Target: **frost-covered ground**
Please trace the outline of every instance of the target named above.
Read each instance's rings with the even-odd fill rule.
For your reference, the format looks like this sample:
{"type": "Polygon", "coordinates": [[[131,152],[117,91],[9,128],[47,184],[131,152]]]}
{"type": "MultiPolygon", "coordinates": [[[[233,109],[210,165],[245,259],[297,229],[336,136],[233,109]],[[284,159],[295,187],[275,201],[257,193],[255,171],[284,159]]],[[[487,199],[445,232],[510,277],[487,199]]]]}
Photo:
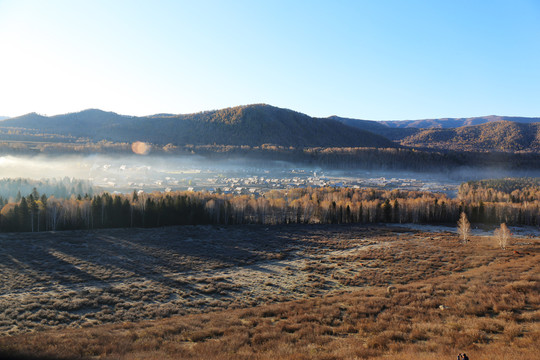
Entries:
{"type": "MultiPolygon", "coordinates": [[[[340,283],[325,275],[313,273],[312,269],[325,270],[336,265],[326,263],[329,258],[340,255],[339,251],[350,249],[358,250],[385,240],[387,231],[368,230],[363,227],[349,227],[299,226],[277,227],[246,226],[238,227],[184,226],[153,229],[118,229],[114,230],[0,234],[0,333],[12,333],[42,328],[69,325],[81,326],[120,321],[129,321],[205,311],[227,307],[242,307],[311,296],[344,288],[340,283]]],[[[355,264],[344,263],[334,272],[346,274],[356,268],[355,264]]]]}
{"type": "MultiPolygon", "coordinates": [[[[11,334],[52,328],[90,326],[107,323],[126,322],[227,309],[248,308],[258,305],[350,292],[367,286],[382,287],[441,276],[488,264],[501,256],[512,256],[512,250],[501,251],[488,236],[476,236],[474,244],[491,250],[477,254],[462,245],[451,227],[407,225],[391,226],[331,225],[245,226],[218,227],[214,226],[188,226],[151,229],[115,229],[111,230],[0,234],[0,334],[11,334]]],[[[521,253],[538,242],[537,238],[516,243],[521,253]]]]}
{"type": "MultiPolygon", "coordinates": [[[[385,226],[392,228],[405,228],[422,231],[431,232],[446,232],[457,233],[457,226],[437,225],[407,224],[386,224],[385,226]]],[[[531,226],[525,226],[517,227],[513,226],[509,227],[512,233],[513,237],[518,238],[523,238],[536,237],[540,236],[540,228],[531,226]]],[[[471,228],[471,234],[474,236],[493,236],[493,232],[496,227],[491,228],[493,229],[480,228],[473,226],[471,228]]]]}

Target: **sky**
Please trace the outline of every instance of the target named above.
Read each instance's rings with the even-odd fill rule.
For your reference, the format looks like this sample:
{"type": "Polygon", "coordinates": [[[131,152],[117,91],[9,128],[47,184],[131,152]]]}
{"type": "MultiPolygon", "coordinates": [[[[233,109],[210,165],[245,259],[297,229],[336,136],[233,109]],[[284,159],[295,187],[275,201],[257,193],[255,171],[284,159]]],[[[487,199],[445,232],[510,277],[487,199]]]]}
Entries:
{"type": "Polygon", "coordinates": [[[138,116],[160,113],[189,113],[255,103],[265,103],[319,117],[334,115],[371,120],[389,120],[492,115],[540,116],[540,0],[446,0],[308,1],[298,0],[224,1],[52,0],[0,0],[0,115],[16,116],[32,112],[51,116],[91,108],[138,116]]]}

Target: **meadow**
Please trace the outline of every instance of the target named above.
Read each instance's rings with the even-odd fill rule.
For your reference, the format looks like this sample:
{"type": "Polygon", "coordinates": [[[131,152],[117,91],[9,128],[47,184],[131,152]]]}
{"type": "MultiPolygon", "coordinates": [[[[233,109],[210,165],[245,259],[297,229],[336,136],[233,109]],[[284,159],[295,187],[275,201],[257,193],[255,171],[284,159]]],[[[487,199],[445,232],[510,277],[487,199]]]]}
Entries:
{"type": "Polygon", "coordinates": [[[1,234],[0,354],[3,358],[74,359],[98,358],[109,359],[343,359],[416,359],[455,358],[459,352],[466,351],[471,359],[534,359],[540,349],[540,239],[536,237],[516,237],[505,251],[490,236],[474,236],[464,245],[454,232],[430,232],[398,227],[347,225],[308,225],[270,226],[189,226],[152,229],[125,229],[29,234],[1,234]]]}

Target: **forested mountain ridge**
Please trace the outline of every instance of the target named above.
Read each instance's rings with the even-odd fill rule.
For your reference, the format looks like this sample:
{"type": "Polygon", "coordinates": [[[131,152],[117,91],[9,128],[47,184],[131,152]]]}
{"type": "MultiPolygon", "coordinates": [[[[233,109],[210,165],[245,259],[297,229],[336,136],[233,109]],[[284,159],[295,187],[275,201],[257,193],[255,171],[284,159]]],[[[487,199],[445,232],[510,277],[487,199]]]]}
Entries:
{"type": "Polygon", "coordinates": [[[115,113],[92,109],[76,113],[46,117],[33,113],[2,121],[0,127],[7,127],[31,129],[45,133],[60,134],[89,139],[94,141],[105,140],[121,142],[144,141],[160,145],[170,144],[179,145],[191,144],[198,145],[214,144],[223,145],[241,145],[258,146],[264,144],[299,147],[395,147],[396,144],[383,137],[364,130],[352,128],[332,119],[314,118],[298,112],[262,104],[257,104],[184,115],[161,114],[143,117],[123,116],[115,113]]]}
{"type": "Polygon", "coordinates": [[[76,137],[86,137],[91,138],[93,132],[101,133],[114,128],[121,124],[125,124],[134,117],[120,115],[113,112],[107,112],[96,109],[88,109],[80,112],[58,115],[50,117],[32,113],[4,120],[0,123],[0,127],[10,127],[34,130],[44,133],[49,133],[63,135],[70,135],[76,137]]]}
{"type": "Polygon", "coordinates": [[[528,124],[505,121],[500,121],[479,125],[462,127],[450,129],[427,129],[405,138],[401,141],[401,145],[419,148],[429,148],[464,151],[523,151],[536,152],[540,151],[540,123],[534,123],[528,124]]]}
{"type": "Polygon", "coordinates": [[[48,117],[33,113],[0,121],[0,141],[65,142],[99,142],[103,140],[124,144],[136,141],[145,141],[161,147],[170,144],[178,146],[194,145],[199,146],[217,145],[232,146],[259,146],[266,144],[297,148],[319,147],[334,148],[356,147],[387,148],[403,146],[444,150],[469,151],[517,151],[540,152],[539,118],[492,116],[457,119],[453,118],[410,121],[372,121],[338,117],[316,118],[292,110],[279,108],[264,104],[255,104],[189,114],[158,114],[141,117],[126,116],[91,108],[80,112],[48,117]],[[428,129],[421,129],[414,126],[423,126],[428,129]],[[462,126],[483,122],[479,125],[462,126]]]}
{"type": "Polygon", "coordinates": [[[520,123],[535,123],[540,122],[540,117],[524,117],[504,116],[490,115],[488,116],[461,118],[443,118],[433,119],[411,120],[380,121],[380,123],[388,126],[392,128],[420,128],[424,129],[433,128],[455,128],[464,126],[479,125],[487,123],[505,121],[520,123]]]}
{"type": "Polygon", "coordinates": [[[328,117],[346,125],[373,132],[395,141],[403,139],[419,133],[423,130],[428,129],[443,129],[458,128],[467,126],[487,124],[495,122],[506,121],[515,123],[532,124],[540,122],[540,117],[516,117],[491,115],[490,116],[463,118],[443,118],[435,119],[413,120],[374,121],[370,120],[364,120],[345,118],[334,116],[328,117]]]}

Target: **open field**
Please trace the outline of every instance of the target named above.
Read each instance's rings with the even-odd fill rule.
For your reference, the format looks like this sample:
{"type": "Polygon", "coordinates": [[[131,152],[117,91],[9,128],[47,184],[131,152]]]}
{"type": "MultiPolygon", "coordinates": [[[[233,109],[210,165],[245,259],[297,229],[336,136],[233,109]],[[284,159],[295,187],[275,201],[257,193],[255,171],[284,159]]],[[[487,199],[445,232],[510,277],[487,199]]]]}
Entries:
{"type": "Polygon", "coordinates": [[[519,237],[508,250],[499,250],[488,236],[474,236],[468,244],[462,245],[455,234],[449,232],[431,233],[406,228],[351,226],[300,226],[183,227],[0,235],[0,355],[52,356],[56,358],[162,359],[173,358],[309,359],[374,358],[410,359],[455,358],[458,352],[466,351],[472,359],[534,359],[540,349],[540,238],[519,237]]]}

